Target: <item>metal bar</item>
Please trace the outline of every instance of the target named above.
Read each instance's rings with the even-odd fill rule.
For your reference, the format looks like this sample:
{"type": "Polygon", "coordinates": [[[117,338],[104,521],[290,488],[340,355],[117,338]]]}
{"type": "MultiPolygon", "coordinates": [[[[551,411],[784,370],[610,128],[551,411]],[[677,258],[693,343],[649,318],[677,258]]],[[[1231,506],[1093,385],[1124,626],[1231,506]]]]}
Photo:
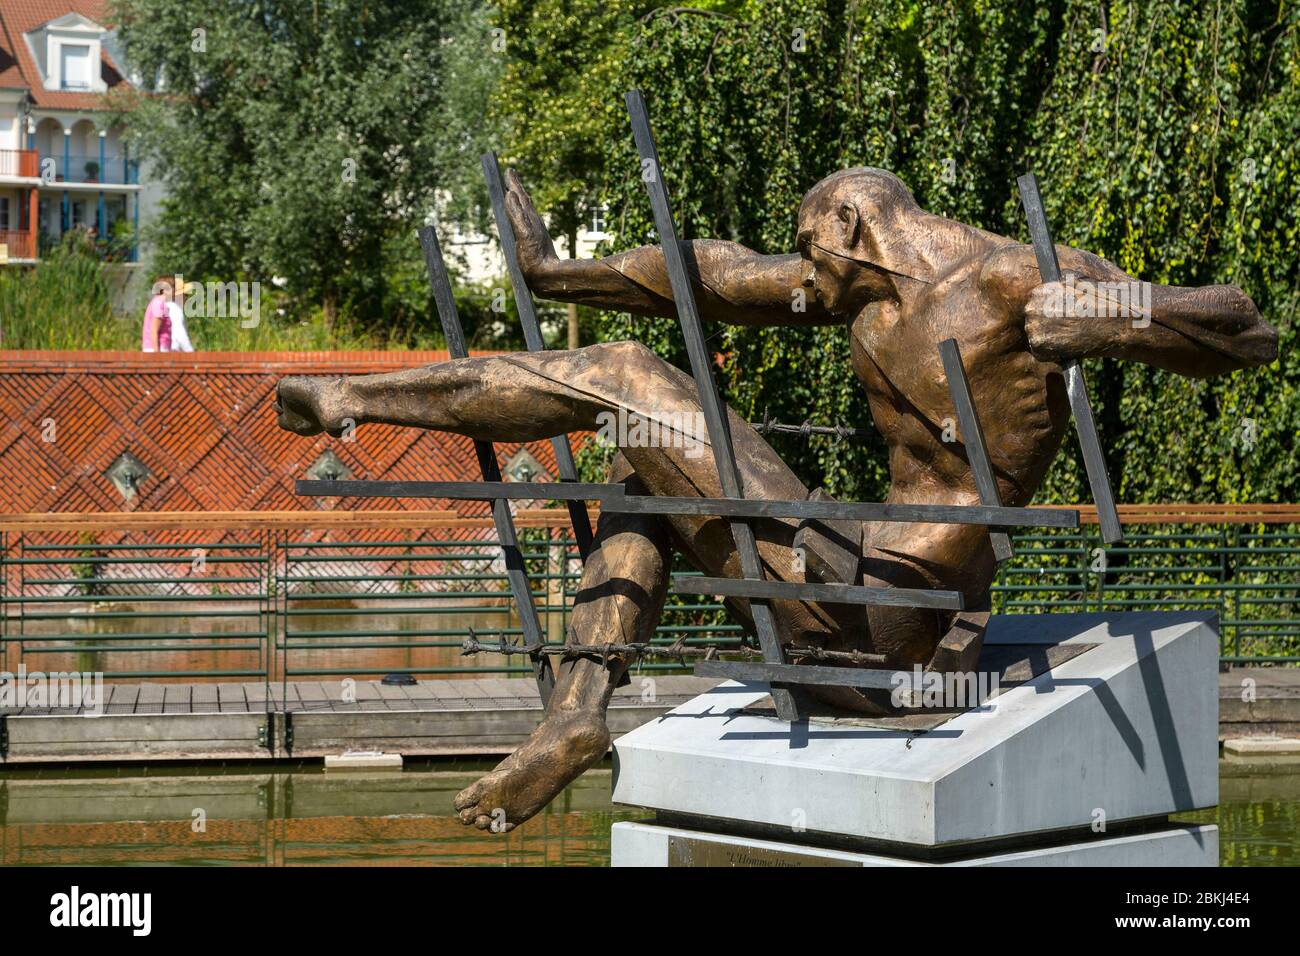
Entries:
{"type": "MultiPolygon", "coordinates": [[[[1118,543],[1124,537],[1111,488],[1081,365],[1075,359],[1063,364],[1068,396],[1074,418],[1091,491],[1097,508],[1103,541],[1108,544],[1118,543]]],[[[1042,281],[1046,283],[1061,281],[1060,269],[1036,178],[1033,173],[1026,173],[1017,180],[1042,281]]]]}
{"type": "MultiPolygon", "coordinates": [[[[626,103],[641,163],[641,177],[647,189],[684,338],[724,497],[743,499],[743,490],[726,417],[712,374],[706,342],[661,169],[644,99],[640,91],[633,89],[626,94],[626,103]]],[[[773,663],[782,663],[784,659],[779,636],[770,606],[765,600],[755,598],[750,605],[756,633],[765,658],[773,663]]],[[[756,581],[764,579],[761,563],[752,528],[743,520],[732,520],[731,527],[744,577],[756,581]]],[[[778,715],[783,720],[799,720],[794,697],[785,689],[773,687],[772,694],[778,715]]]]}
{"type": "Polygon", "coordinates": [[[768,662],[754,662],[705,660],[695,663],[694,672],[695,676],[732,679],[743,683],[768,682],[889,689],[905,686],[912,689],[915,675],[907,670],[857,668],[799,664],[776,664],[768,662]]]}
{"type": "MultiPolygon", "coordinates": [[[[516,604],[527,643],[542,643],[543,634],[539,617],[534,604],[508,502],[497,497],[492,503],[494,523],[505,561],[510,588],[516,604]]],[[[426,225],[417,232],[424,254],[435,302],[451,358],[468,358],[468,349],[455,304],[451,283],[434,228],[426,225]]],[[[489,442],[475,440],[474,447],[484,481],[501,482],[501,476],[493,445],[489,442]]],[[[554,672],[548,657],[538,655],[531,658],[543,706],[548,702],[555,683],[554,672]]]]}
{"type": "Polygon", "coordinates": [[[759,597],[774,600],[804,600],[833,603],[935,608],[953,610],[964,610],[962,593],[955,591],[897,588],[881,588],[809,582],[805,583],[712,577],[682,577],[673,579],[672,590],[676,593],[754,598],[759,597]]]}
{"type": "Polygon", "coordinates": [[[622,485],[601,483],[425,481],[299,480],[295,483],[296,494],[317,496],[392,497],[424,497],[457,500],[492,500],[498,498],[532,500],[600,500],[604,511],[623,513],[702,515],[741,518],[805,518],[926,523],[945,523],[1054,528],[1073,528],[1079,525],[1078,511],[1059,508],[1019,508],[980,506],[820,501],[786,501],[734,498],[693,498],[626,494],[622,485]]]}
{"type": "MultiPolygon", "coordinates": [[[[1001,507],[1001,502],[997,481],[989,458],[980,421],[976,412],[969,384],[956,340],[951,338],[940,341],[939,350],[956,412],[962,440],[982,504],[986,506],[1001,507]]],[[[1014,555],[1010,540],[1006,531],[990,530],[990,538],[996,561],[1001,562],[1009,559],[1014,555]]]]}
{"type": "Polygon", "coordinates": [[[507,499],[576,501],[601,500],[625,495],[621,484],[553,482],[507,482],[495,479],[478,482],[464,481],[310,480],[295,481],[295,494],[314,496],[399,497],[447,498],[453,500],[489,500],[507,499]]]}
{"type": "MultiPolygon", "coordinates": [[[[505,208],[505,190],[496,154],[489,151],[480,158],[504,256],[526,344],[529,352],[539,352],[545,349],[530,290],[518,262],[516,239],[505,208]]],[[[579,552],[585,563],[594,541],[590,515],[583,501],[565,498],[579,552]]],[[[577,483],[578,475],[567,435],[556,435],[551,440],[561,482],[577,483]]]]}
{"type": "Polygon", "coordinates": [[[625,495],[621,497],[611,497],[601,503],[604,511],[655,514],[712,515],[730,517],[804,518],[927,523],[946,523],[1061,528],[1078,527],[1078,512],[1065,509],[1030,508],[992,508],[984,506],[887,504],[869,502],[801,501],[774,501],[759,499],[715,499],[625,495]]]}

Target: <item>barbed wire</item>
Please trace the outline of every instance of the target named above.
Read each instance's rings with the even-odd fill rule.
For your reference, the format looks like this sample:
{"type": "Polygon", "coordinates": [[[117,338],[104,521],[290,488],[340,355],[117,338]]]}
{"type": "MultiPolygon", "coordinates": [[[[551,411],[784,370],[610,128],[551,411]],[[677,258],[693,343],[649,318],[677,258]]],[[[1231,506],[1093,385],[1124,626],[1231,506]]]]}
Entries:
{"type": "Polygon", "coordinates": [[[859,440],[866,440],[868,429],[859,429],[837,424],[829,426],[812,424],[810,419],[798,424],[782,423],[771,418],[765,407],[763,421],[748,423],[761,435],[773,433],[796,435],[805,441],[813,435],[834,437],[837,443],[846,439],[859,440]]]}
{"type": "MultiPolygon", "coordinates": [[[[656,644],[648,642],[618,643],[580,643],[570,638],[564,643],[518,644],[508,642],[503,634],[499,634],[496,641],[481,640],[471,627],[469,636],[462,644],[462,657],[480,653],[494,653],[506,655],[530,655],[599,657],[603,662],[611,657],[668,658],[684,662],[687,658],[709,660],[721,659],[723,654],[761,661],[764,655],[756,648],[745,645],[724,646],[716,644],[700,645],[686,645],[684,637],[670,644],[656,644]]],[[[792,645],[784,649],[793,658],[862,666],[880,667],[886,664],[886,656],[858,651],[843,651],[792,645]]]]}

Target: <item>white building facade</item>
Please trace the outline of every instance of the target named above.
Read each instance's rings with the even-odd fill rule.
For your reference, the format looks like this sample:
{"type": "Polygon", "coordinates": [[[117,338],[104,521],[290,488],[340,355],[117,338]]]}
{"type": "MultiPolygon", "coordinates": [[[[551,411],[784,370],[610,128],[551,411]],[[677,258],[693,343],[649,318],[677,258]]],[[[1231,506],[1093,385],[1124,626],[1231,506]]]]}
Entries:
{"type": "Polygon", "coordinates": [[[112,54],[113,33],[102,25],[105,4],[91,0],[0,0],[0,264],[31,264],[40,258],[42,249],[60,241],[70,230],[84,230],[107,262],[138,263],[142,257],[139,242],[141,219],[155,206],[160,190],[142,181],[140,164],[131,154],[121,127],[112,123],[105,104],[104,95],[128,81],[112,54]]]}

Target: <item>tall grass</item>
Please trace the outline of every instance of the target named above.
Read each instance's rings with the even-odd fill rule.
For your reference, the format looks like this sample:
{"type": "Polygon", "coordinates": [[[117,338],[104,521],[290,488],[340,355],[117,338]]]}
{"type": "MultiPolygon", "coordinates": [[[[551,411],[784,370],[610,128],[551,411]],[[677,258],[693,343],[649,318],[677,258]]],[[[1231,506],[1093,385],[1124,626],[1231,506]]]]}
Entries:
{"type": "MultiPolygon", "coordinates": [[[[139,350],[147,292],[123,315],[114,312],[114,266],[105,266],[92,243],[76,232],[48,251],[37,266],[0,268],[0,348],[58,350],[139,350]]],[[[410,291],[402,301],[386,304],[381,317],[339,317],[331,329],[318,308],[291,297],[269,283],[262,283],[258,323],[246,328],[238,315],[187,314],[186,327],[197,351],[267,351],[442,350],[446,345],[431,302],[410,291]]],[[[458,311],[472,348],[517,350],[524,347],[513,301],[508,296],[504,313],[493,312],[492,305],[503,280],[485,285],[461,284],[455,290],[458,311]]],[[[539,304],[548,338],[561,344],[564,333],[562,311],[539,304]]]]}
{"type": "Polygon", "coordinates": [[[29,269],[9,267],[0,270],[0,347],[11,349],[117,349],[139,347],[139,332],[114,317],[110,290],[103,266],[91,247],[74,239],[52,248],[36,267],[29,269]]]}

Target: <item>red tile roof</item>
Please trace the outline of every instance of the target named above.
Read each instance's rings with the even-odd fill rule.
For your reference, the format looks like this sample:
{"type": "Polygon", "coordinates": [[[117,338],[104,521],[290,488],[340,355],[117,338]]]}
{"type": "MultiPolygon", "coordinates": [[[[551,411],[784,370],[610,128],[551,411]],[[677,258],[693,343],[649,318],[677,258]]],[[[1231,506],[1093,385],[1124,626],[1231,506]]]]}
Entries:
{"type": "MultiPolygon", "coordinates": [[[[488,515],[486,503],[421,499],[320,499],[295,496],[292,483],[328,448],[360,479],[477,480],[481,477],[469,438],[406,427],[363,425],[351,440],[298,436],[278,428],[272,404],[275,383],[285,374],[357,374],[397,370],[447,360],[446,352],[264,353],[177,353],[0,351],[0,513],[73,512],[377,509],[410,510],[452,508],[466,515],[488,515]],[[124,450],[139,458],[152,474],[128,503],[104,473],[124,450]]],[[[553,477],[557,471],[550,442],[531,442],[526,447],[553,477]]],[[[498,458],[503,463],[521,447],[520,443],[498,443],[498,458]]]]}
{"type": "MultiPolygon", "coordinates": [[[[36,106],[50,109],[93,110],[103,109],[102,94],[87,92],[45,91],[39,70],[24,39],[24,34],[48,22],[75,12],[105,27],[108,8],[102,0],[4,0],[0,7],[0,88],[27,88],[36,106]]],[[[121,71],[101,46],[102,77],[110,89],[126,82],[121,71]]]]}

